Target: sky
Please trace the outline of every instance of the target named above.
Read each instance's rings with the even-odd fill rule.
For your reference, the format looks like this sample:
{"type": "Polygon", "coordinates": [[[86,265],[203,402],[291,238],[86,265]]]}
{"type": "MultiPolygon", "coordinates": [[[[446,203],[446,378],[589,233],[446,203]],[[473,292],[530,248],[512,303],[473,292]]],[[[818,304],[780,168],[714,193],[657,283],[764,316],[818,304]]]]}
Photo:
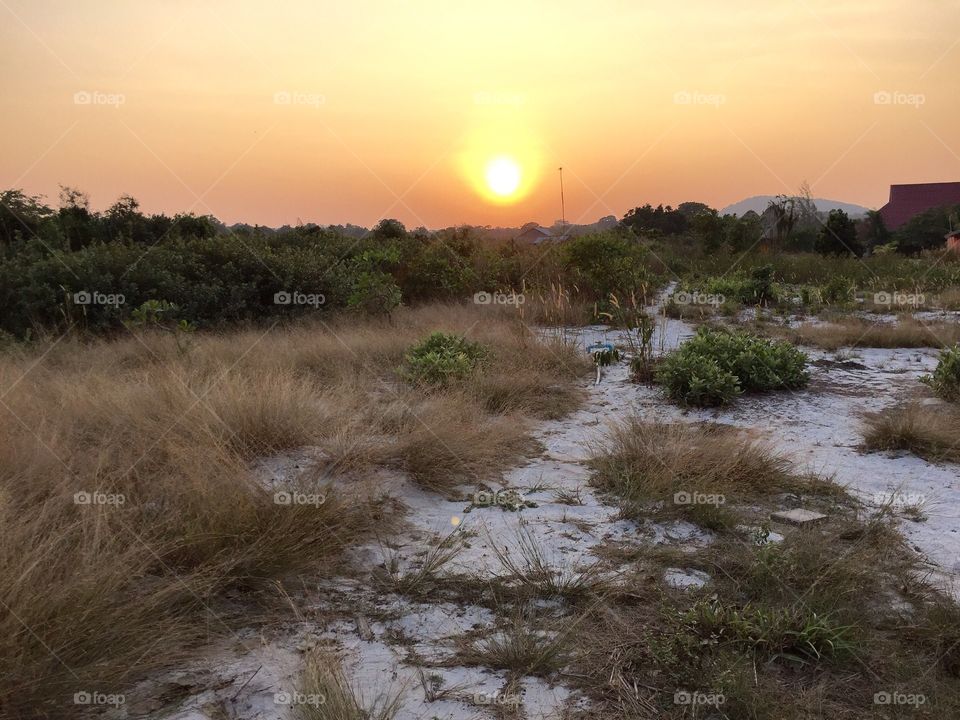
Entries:
{"type": "Polygon", "coordinates": [[[795,192],[805,180],[815,195],[879,208],[893,183],[960,181],[960,0],[687,0],[683,2],[526,0],[360,0],[340,1],[101,0],[85,3],[42,0],[0,0],[0,188],[18,187],[56,203],[59,185],[78,187],[98,210],[130,193],[146,212],[213,214],[223,221],[278,225],[300,222],[373,224],[385,216],[430,229],[459,224],[515,226],[531,220],[549,224],[561,216],[558,168],[563,167],[565,218],[570,222],[592,222],[639,205],[699,201],[719,208],[752,195],[795,192]]]}

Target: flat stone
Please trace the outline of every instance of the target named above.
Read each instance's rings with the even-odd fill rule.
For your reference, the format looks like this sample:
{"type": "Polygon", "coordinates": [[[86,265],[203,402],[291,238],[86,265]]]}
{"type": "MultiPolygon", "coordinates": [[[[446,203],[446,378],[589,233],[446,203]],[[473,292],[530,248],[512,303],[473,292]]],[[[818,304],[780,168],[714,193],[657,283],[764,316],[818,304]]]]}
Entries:
{"type": "Polygon", "coordinates": [[[666,568],[664,576],[664,581],[672,587],[679,589],[701,588],[709,582],[711,578],[708,574],[701,571],[691,569],[671,568],[666,568]]]}
{"type": "Polygon", "coordinates": [[[800,508],[796,508],[786,511],[780,511],[772,513],[771,519],[799,526],[815,524],[826,519],[828,515],[800,508]]]}

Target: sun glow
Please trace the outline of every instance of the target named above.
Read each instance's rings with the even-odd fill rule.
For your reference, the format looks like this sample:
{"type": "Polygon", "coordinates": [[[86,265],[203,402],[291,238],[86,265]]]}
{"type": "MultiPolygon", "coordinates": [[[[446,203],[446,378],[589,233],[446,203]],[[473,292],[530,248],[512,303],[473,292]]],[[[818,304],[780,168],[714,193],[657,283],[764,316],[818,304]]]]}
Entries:
{"type": "Polygon", "coordinates": [[[511,156],[499,156],[492,159],[486,166],[485,177],[489,190],[499,197],[506,198],[516,193],[520,185],[522,174],[520,166],[511,156]]]}
{"type": "Polygon", "coordinates": [[[481,118],[477,128],[468,136],[460,156],[460,165],[463,178],[477,193],[491,203],[498,205],[513,205],[526,198],[536,187],[542,160],[539,139],[531,130],[530,124],[517,117],[495,119],[481,118]]]}

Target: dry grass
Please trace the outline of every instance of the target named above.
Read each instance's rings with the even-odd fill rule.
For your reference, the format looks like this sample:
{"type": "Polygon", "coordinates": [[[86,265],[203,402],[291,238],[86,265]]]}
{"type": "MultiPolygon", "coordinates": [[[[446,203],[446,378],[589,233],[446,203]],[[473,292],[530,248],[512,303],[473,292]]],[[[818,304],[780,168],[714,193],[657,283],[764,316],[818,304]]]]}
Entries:
{"type": "Polygon", "coordinates": [[[496,471],[530,446],[525,430],[531,416],[553,416],[579,401],[576,380],[590,370],[573,348],[539,344],[522,326],[487,308],[440,306],[398,313],[393,323],[356,321],[195,336],[183,350],[169,335],[151,334],[87,343],[73,337],[0,356],[0,517],[4,531],[0,545],[0,717],[75,717],[74,692],[119,692],[152,671],[175,664],[210,632],[230,632],[221,593],[237,585],[252,591],[281,576],[336,562],[346,548],[383,519],[360,492],[339,493],[311,478],[377,466],[403,468],[428,487],[444,487],[496,471]],[[475,382],[426,396],[399,381],[396,372],[408,347],[434,329],[464,332],[492,348],[491,359],[475,382]],[[327,467],[305,474],[293,490],[327,496],[324,504],[278,504],[251,470],[251,459],[304,445],[317,445],[331,456],[327,467]],[[76,504],[76,493],[89,493],[108,503],[76,504]],[[515,394],[503,391],[510,382],[528,388],[515,394]]]}
{"type": "Polygon", "coordinates": [[[390,720],[395,717],[402,704],[402,690],[384,690],[379,696],[368,701],[360,696],[358,690],[350,685],[337,658],[327,653],[315,652],[307,658],[298,691],[288,694],[295,709],[295,716],[301,720],[390,720]]]}
{"type": "Polygon", "coordinates": [[[882,412],[869,414],[865,419],[866,426],[865,439],[866,447],[872,450],[905,450],[932,461],[960,462],[960,436],[957,431],[960,426],[960,409],[947,404],[930,406],[917,403],[909,403],[882,412]]]}
{"type": "Polygon", "coordinates": [[[407,595],[424,596],[433,590],[440,579],[440,572],[452,561],[456,558],[463,548],[462,537],[455,531],[440,540],[423,554],[416,566],[409,565],[403,569],[404,561],[396,552],[385,546],[382,547],[383,558],[383,568],[374,568],[373,579],[384,590],[407,595]]]}
{"type": "Polygon", "coordinates": [[[525,521],[521,519],[517,532],[516,553],[511,553],[509,549],[491,540],[490,544],[506,573],[505,581],[514,585],[521,596],[575,602],[605,594],[610,590],[609,583],[604,580],[597,563],[580,568],[564,563],[552,563],[525,521]]]}
{"type": "Polygon", "coordinates": [[[518,607],[505,628],[471,644],[466,644],[456,656],[456,664],[469,666],[473,665],[510,671],[515,676],[549,676],[563,667],[568,659],[572,639],[570,632],[560,631],[538,630],[532,613],[518,607]]]}
{"type": "Polygon", "coordinates": [[[595,471],[593,482],[600,487],[617,495],[624,515],[635,518],[646,517],[655,511],[662,515],[680,515],[709,529],[720,529],[734,524],[735,519],[726,509],[727,505],[745,503],[759,496],[786,491],[794,486],[788,471],[789,464],[763,444],[744,437],[732,428],[718,425],[648,423],[635,416],[613,428],[602,446],[597,449],[591,463],[595,471]]]}
{"type": "Polygon", "coordinates": [[[847,318],[828,323],[816,324],[806,323],[794,328],[776,327],[774,331],[797,344],[813,346],[833,351],[846,347],[896,348],[937,348],[951,345],[960,341],[960,325],[944,323],[927,323],[908,317],[904,317],[895,322],[871,322],[865,319],[847,318]]]}
{"type": "MultiPolygon", "coordinates": [[[[926,582],[924,568],[883,511],[865,517],[853,506],[833,508],[827,522],[813,529],[788,529],[782,542],[762,542],[724,534],[692,554],[679,547],[641,549],[630,558],[637,576],[633,592],[608,595],[584,616],[574,657],[567,671],[593,703],[583,717],[689,718],[718,716],[770,720],[804,720],[814,717],[858,719],[886,716],[874,700],[877,693],[924,695],[925,704],[896,707],[890,717],[954,717],[960,711],[958,605],[926,582]],[[675,590],[656,583],[669,565],[706,571],[711,583],[699,590],[675,590]],[[688,703],[693,692],[706,700],[698,706],[688,703]],[[709,702],[722,696],[718,708],[709,702]]],[[[755,502],[771,509],[777,499],[762,496],[767,481],[799,491],[808,482],[780,460],[756,452],[708,427],[646,426],[634,420],[615,431],[615,439],[595,462],[602,484],[630,498],[638,486],[669,490],[668,473],[676,473],[689,480],[704,476],[714,491],[745,489],[757,493],[755,502]],[[654,468],[661,447],[665,466],[654,468]],[[734,458],[744,451],[749,457],[741,462],[734,458]],[[651,450],[643,443],[659,441],[651,450]]],[[[808,486],[808,498],[831,493],[822,481],[808,486]]]]}

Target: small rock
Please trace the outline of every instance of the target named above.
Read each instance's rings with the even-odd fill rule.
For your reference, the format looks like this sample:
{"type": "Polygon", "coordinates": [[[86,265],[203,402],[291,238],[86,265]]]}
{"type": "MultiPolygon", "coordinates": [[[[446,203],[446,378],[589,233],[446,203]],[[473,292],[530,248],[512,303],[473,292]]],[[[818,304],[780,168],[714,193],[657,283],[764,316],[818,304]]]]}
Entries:
{"type": "Polygon", "coordinates": [[[697,570],[688,570],[677,568],[666,568],[664,575],[664,581],[670,586],[678,589],[701,588],[711,579],[708,574],[697,570]]]}
{"type": "Polygon", "coordinates": [[[801,526],[816,524],[826,519],[828,515],[800,508],[797,508],[786,511],[781,511],[772,513],[771,518],[786,523],[801,526]]]}

